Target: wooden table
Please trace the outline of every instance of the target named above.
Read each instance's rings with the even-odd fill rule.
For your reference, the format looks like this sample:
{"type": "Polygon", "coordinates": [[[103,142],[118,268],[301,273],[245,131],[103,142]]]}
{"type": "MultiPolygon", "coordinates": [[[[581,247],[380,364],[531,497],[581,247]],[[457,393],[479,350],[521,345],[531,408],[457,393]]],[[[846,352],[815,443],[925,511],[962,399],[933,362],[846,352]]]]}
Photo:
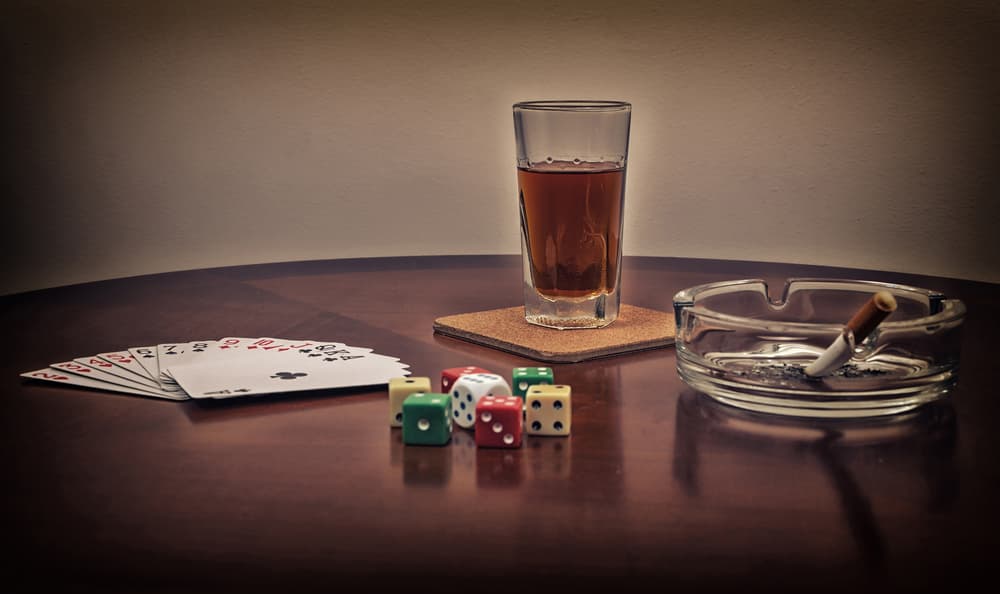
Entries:
{"type": "Polygon", "coordinates": [[[573,435],[570,439],[532,438],[519,450],[477,450],[464,430],[446,448],[406,447],[386,423],[387,399],[382,390],[207,403],[162,401],[26,382],[17,374],[61,360],[134,346],[228,336],[280,336],[337,340],[399,357],[418,375],[437,376],[442,368],[473,364],[506,374],[527,359],[432,334],[432,321],[444,315],[516,305],[520,299],[520,260],[511,256],[365,259],[264,265],[173,273],[79,285],[5,297],[0,301],[3,329],[2,398],[3,522],[8,580],[82,591],[346,591],[395,585],[437,591],[522,591],[649,584],[662,591],[929,591],[984,572],[995,556],[1000,497],[995,336],[1000,336],[1000,286],[984,283],[820,267],[664,258],[626,258],[624,301],[668,312],[677,289],[710,281],[757,276],[777,285],[793,275],[866,278],[929,286],[968,304],[960,385],[949,400],[901,419],[832,429],[736,413],[686,388],[677,378],[673,348],[555,367],[556,377],[574,388],[573,435]]]}

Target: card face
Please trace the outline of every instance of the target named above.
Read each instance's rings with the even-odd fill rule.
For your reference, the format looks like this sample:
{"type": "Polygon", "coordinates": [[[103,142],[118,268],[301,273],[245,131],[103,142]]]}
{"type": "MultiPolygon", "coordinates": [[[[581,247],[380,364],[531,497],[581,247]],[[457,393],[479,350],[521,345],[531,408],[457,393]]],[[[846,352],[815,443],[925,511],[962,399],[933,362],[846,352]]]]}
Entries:
{"type": "Polygon", "coordinates": [[[190,365],[174,369],[173,374],[180,386],[193,398],[225,398],[248,395],[258,395],[322,389],[385,384],[389,378],[409,375],[409,370],[395,359],[378,355],[369,355],[355,359],[341,360],[335,363],[310,361],[295,357],[256,357],[234,360],[226,365],[190,365]]]}
{"type": "Polygon", "coordinates": [[[113,386],[119,386],[142,391],[148,394],[153,395],[173,398],[183,393],[170,394],[164,390],[114,375],[102,369],[93,367],[76,361],[59,362],[49,365],[52,369],[84,377],[113,386]]]}
{"type": "MultiPolygon", "coordinates": [[[[204,358],[161,369],[161,373],[176,379],[177,370],[190,365],[203,365],[206,369],[213,366],[221,369],[226,366],[235,365],[245,368],[250,366],[267,367],[278,365],[315,368],[319,370],[327,369],[327,375],[341,364],[350,361],[355,361],[372,356],[387,362],[397,362],[398,359],[373,354],[371,349],[347,346],[342,343],[314,343],[311,347],[296,349],[270,350],[236,347],[229,350],[221,350],[204,358]]],[[[294,344],[287,342],[280,344],[294,344]]]]}
{"type": "Polygon", "coordinates": [[[168,371],[170,367],[196,361],[200,359],[210,357],[216,342],[211,339],[186,343],[174,344],[162,344],[157,346],[157,357],[160,371],[159,380],[165,385],[175,384],[168,371]]]}
{"type": "Polygon", "coordinates": [[[165,373],[165,369],[177,362],[181,362],[185,359],[191,358],[205,351],[208,347],[208,341],[201,342],[160,344],[156,346],[156,352],[159,369],[159,378],[161,381],[165,379],[170,381],[170,377],[165,373]]]}
{"type": "Polygon", "coordinates": [[[118,352],[101,353],[96,356],[122,369],[146,379],[152,380],[152,378],[133,355],[127,351],[116,351],[118,352]]]}
{"type": "Polygon", "coordinates": [[[50,367],[23,373],[19,376],[34,380],[76,386],[98,390],[143,396],[164,398],[174,400],[188,399],[186,395],[181,396],[164,394],[158,394],[130,387],[103,382],[86,376],[69,373],[50,367]]]}
{"type": "Polygon", "coordinates": [[[157,355],[157,346],[138,347],[131,347],[127,350],[135,359],[138,364],[144,369],[149,378],[156,382],[159,389],[171,392],[180,392],[180,388],[173,383],[164,381],[160,375],[159,359],[157,355]]]}
{"type": "Polygon", "coordinates": [[[275,352],[286,352],[291,350],[312,349],[322,345],[338,345],[345,348],[344,343],[326,343],[308,340],[304,340],[264,337],[255,338],[226,337],[218,341],[219,348],[229,350],[275,352]]]}
{"type": "Polygon", "coordinates": [[[159,376],[159,369],[156,351],[156,346],[134,347],[128,348],[128,352],[132,355],[150,378],[156,380],[159,376]]]}
{"type": "Polygon", "coordinates": [[[124,380],[130,383],[134,382],[152,388],[159,389],[159,384],[148,378],[138,376],[119,367],[97,356],[93,356],[74,359],[74,362],[79,363],[124,380]]]}
{"type": "Polygon", "coordinates": [[[208,363],[221,364],[229,361],[259,357],[286,357],[295,356],[311,359],[321,359],[333,357],[360,357],[371,353],[372,349],[356,347],[349,347],[343,343],[307,341],[272,338],[225,338],[209,344],[205,350],[195,356],[190,348],[185,353],[169,359],[165,357],[160,359],[161,377],[173,379],[173,369],[187,365],[208,363]]]}
{"type": "Polygon", "coordinates": [[[318,343],[303,348],[299,348],[292,351],[293,356],[297,356],[301,358],[315,360],[344,360],[348,358],[359,358],[374,351],[370,348],[356,347],[350,347],[342,343],[318,343]]]}

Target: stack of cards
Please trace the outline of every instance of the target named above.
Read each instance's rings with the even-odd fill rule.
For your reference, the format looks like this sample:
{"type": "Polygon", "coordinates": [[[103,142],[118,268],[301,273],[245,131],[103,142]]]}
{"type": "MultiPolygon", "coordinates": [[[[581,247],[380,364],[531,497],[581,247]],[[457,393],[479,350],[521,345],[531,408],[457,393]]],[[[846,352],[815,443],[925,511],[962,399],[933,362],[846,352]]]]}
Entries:
{"type": "Polygon", "coordinates": [[[21,374],[22,377],[117,392],[177,400],[212,398],[227,398],[333,388],[346,388],[386,384],[390,378],[409,375],[408,365],[394,358],[374,353],[372,349],[331,342],[269,338],[229,338],[131,348],[124,351],[105,353],[53,364],[46,368],[21,374]]]}

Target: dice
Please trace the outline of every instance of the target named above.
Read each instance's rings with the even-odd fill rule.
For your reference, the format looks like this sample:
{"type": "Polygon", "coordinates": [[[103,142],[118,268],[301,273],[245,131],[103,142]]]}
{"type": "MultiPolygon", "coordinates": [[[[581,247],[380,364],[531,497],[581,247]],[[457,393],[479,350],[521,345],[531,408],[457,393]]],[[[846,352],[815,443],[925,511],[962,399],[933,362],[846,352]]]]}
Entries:
{"type": "Polygon", "coordinates": [[[454,422],[461,427],[468,429],[473,427],[475,423],[475,411],[478,401],[485,396],[511,396],[511,390],[505,379],[499,375],[488,373],[473,373],[461,376],[453,382],[450,394],[452,402],[452,408],[451,412],[454,422]]]}
{"type": "Polygon", "coordinates": [[[515,396],[492,396],[488,395],[481,398],[476,405],[475,412],[475,439],[477,447],[516,448],[521,447],[522,427],[522,398],[515,396]]]}
{"type": "Polygon", "coordinates": [[[550,436],[566,436],[570,435],[571,419],[571,388],[567,385],[536,385],[530,387],[527,392],[525,408],[525,430],[529,435],[550,436]]]}
{"type": "Polygon", "coordinates": [[[493,373],[485,369],[473,366],[468,366],[464,367],[460,367],[445,369],[441,372],[441,392],[448,393],[456,380],[463,375],[478,373],[493,373]]]}
{"type": "Polygon", "coordinates": [[[414,393],[421,392],[431,392],[431,383],[429,377],[399,377],[395,378],[391,378],[388,383],[389,405],[389,416],[390,426],[395,427],[401,427],[403,418],[403,403],[408,396],[414,393]]]}
{"type": "Polygon", "coordinates": [[[525,398],[528,389],[533,385],[554,384],[554,377],[552,369],[547,367],[520,367],[512,369],[512,394],[525,398]]]}
{"type": "Polygon", "coordinates": [[[452,430],[451,409],[451,400],[447,394],[435,393],[412,393],[403,402],[402,436],[404,444],[411,445],[444,445],[448,443],[451,437],[452,430]]]}

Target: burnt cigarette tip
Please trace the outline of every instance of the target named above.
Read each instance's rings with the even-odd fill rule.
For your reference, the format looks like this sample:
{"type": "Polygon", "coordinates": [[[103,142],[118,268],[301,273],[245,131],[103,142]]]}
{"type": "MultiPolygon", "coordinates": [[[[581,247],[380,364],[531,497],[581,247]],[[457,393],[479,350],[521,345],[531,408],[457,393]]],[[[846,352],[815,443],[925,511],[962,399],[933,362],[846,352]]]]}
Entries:
{"type": "Polygon", "coordinates": [[[872,300],[876,308],[883,312],[890,313],[896,310],[898,306],[897,301],[891,293],[887,291],[879,291],[873,295],[872,300]]]}

